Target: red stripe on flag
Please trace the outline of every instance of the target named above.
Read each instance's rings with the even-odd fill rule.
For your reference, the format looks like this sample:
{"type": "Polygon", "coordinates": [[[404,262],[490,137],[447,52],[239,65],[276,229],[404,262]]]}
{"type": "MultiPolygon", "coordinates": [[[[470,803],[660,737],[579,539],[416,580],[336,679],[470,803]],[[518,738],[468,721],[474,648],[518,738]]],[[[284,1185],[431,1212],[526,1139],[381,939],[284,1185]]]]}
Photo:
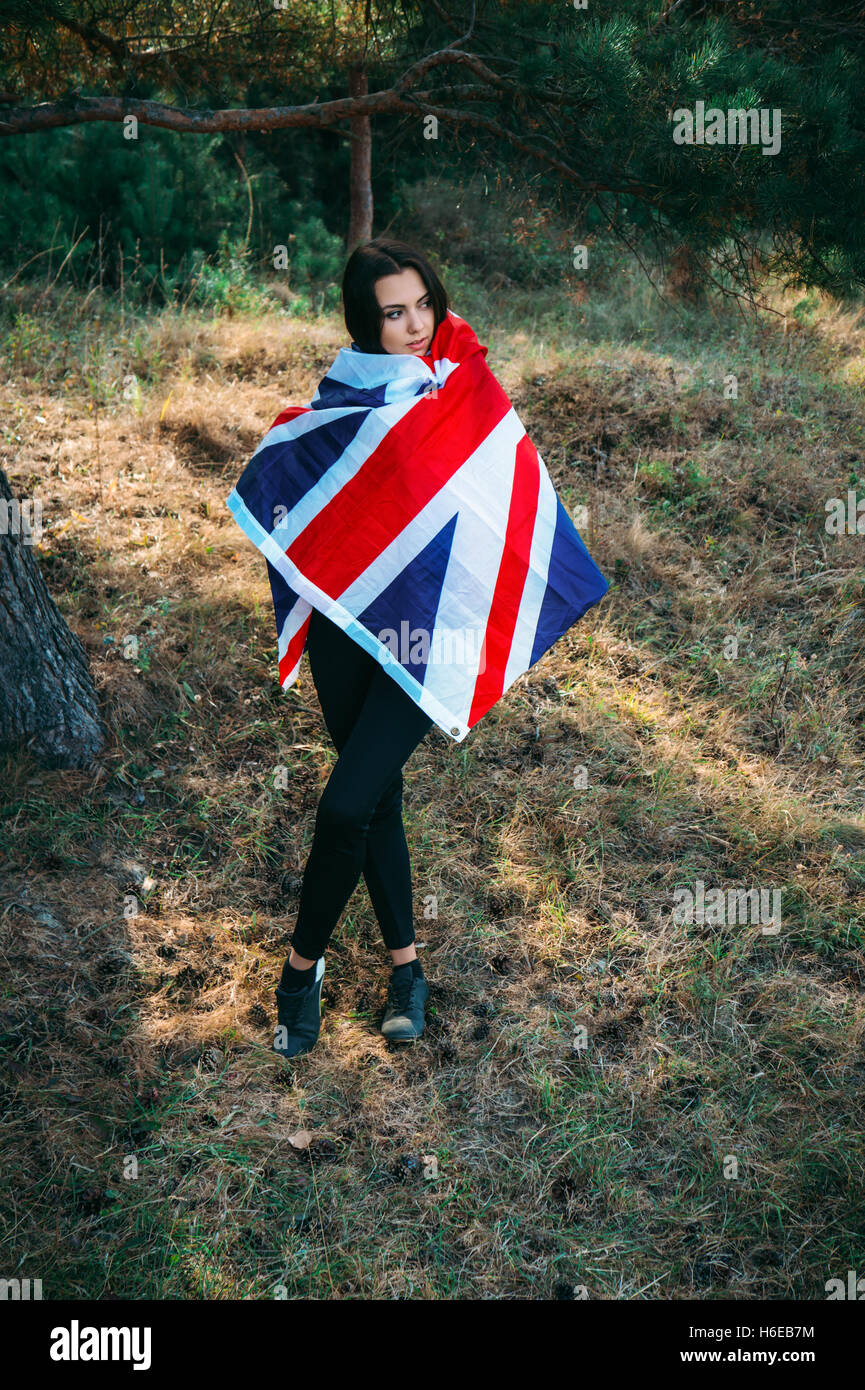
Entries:
{"type": "Polygon", "coordinates": [[[287,408],[277,416],[270,428],[272,429],[279,425],[304,414],[309,413],[311,407],[305,406],[296,406],[287,408]]]}
{"type": "Polygon", "coordinates": [[[279,678],[281,683],[285,681],[302,656],[311,619],[311,612],[290,640],[286,652],[279,662],[279,678]]]}
{"type": "Polygon", "coordinates": [[[540,475],[539,457],[531,441],[524,434],[516,448],[514,478],[503,550],[481,651],[482,670],[477,679],[467,724],[472,727],[503,694],[505,673],[525,584],[538,506],[540,475]]]}
{"type": "Polygon", "coordinates": [[[337,495],[318,512],[286,551],[299,570],[332,597],[338,597],[353,583],[442,488],[511,409],[509,400],[479,354],[473,355],[457,368],[436,396],[423,396],[389,431],[379,445],[337,495]]]}

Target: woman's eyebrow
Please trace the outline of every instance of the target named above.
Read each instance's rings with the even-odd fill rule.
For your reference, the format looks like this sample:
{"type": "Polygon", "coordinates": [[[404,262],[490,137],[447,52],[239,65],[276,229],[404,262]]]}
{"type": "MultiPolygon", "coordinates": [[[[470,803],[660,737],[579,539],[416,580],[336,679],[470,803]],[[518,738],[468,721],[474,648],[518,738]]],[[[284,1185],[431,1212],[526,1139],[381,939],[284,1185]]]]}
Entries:
{"type": "MultiPolygon", "coordinates": [[[[403,304],[389,304],[381,306],[383,309],[402,308],[407,306],[403,304]]],[[[426,291],[416,302],[418,303],[429,295],[430,291],[426,291]]]]}

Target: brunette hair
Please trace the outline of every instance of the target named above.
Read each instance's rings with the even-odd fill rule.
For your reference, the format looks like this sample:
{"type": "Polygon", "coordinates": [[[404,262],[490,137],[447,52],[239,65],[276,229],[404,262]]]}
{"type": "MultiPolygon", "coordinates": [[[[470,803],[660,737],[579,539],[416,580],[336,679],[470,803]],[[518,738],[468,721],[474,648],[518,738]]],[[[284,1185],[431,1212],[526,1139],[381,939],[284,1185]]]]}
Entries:
{"type": "Polygon", "coordinates": [[[383,353],[380,338],[384,314],[377,301],[374,287],[377,280],[385,276],[398,273],[406,267],[413,267],[422,279],[430,296],[435,314],[435,332],[447,315],[448,305],[447,294],[436,272],[423,254],[401,241],[388,238],[377,238],[356,247],[347,261],[342,282],[342,293],[345,322],[352,339],[362,352],[383,353]]]}

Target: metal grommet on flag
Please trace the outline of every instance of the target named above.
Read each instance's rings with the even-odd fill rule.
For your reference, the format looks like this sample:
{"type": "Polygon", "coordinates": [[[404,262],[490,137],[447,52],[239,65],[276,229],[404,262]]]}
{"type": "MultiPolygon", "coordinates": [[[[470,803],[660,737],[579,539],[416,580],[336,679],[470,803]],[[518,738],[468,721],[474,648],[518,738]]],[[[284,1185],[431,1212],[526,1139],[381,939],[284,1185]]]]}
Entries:
{"type": "Polygon", "coordinates": [[[458,726],[452,726],[451,733],[455,736],[459,734],[460,730],[458,726]]]}

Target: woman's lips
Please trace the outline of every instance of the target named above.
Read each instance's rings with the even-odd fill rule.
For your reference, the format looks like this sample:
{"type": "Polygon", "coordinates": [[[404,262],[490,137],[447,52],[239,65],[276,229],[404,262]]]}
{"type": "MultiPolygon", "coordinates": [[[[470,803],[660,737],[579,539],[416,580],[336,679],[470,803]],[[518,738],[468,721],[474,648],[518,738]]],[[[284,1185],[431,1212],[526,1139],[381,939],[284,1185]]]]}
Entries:
{"type": "Polygon", "coordinates": [[[408,344],[408,348],[415,349],[424,346],[426,339],[422,339],[408,344]]]}

